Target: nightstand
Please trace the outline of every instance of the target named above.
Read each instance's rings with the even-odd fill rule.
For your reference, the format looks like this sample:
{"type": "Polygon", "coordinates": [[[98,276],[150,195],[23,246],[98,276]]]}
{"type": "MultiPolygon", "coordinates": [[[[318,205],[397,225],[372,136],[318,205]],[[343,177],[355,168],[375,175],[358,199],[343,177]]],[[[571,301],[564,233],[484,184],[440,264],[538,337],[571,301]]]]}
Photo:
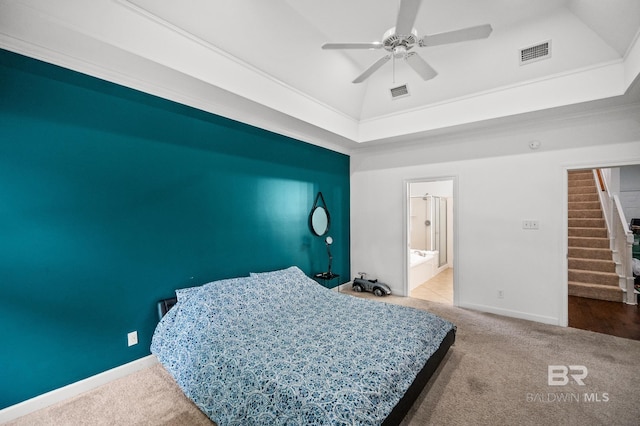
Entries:
{"type": "MultiPolygon", "coordinates": [[[[313,275],[313,278],[319,281],[322,286],[325,287],[329,288],[327,284],[330,284],[332,280],[338,278],[340,274],[335,274],[331,272],[323,272],[321,273],[317,273],[313,275]]],[[[339,290],[339,285],[338,287],[338,292],[339,290]]]]}

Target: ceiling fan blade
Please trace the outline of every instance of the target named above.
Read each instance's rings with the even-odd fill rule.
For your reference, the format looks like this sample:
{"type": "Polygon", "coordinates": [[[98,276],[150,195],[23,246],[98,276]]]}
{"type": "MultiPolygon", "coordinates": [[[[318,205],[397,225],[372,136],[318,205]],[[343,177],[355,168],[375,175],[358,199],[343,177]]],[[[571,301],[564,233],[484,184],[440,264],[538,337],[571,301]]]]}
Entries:
{"type": "Polygon", "coordinates": [[[410,35],[422,0],[401,0],[397,18],[396,22],[395,33],[401,35],[410,35]]]}
{"type": "Polygon", "coordinates": [[[411,68],[425,80],[431,79],[437,76],[438,73],[421,57],[415,52],[410,53],[404,58],[411,68]]]}
{"type": "Polygon", "coordinates": [[[382,42],[369,42],[371,43],[364,42],[360,43],[356,42],[357,43],[326,43],[322,45],[322,49],[328,50],[341,49],[378,49],[382,47],[382,42]]]}
{"type": "Polygon", "coordinates": [[[390,54],[379,59],[375,62],[360,75],[355,79],[354,78],[353,83],[360,83],[364,81],[388,61],[391,59],[392,55],[390,54]]]}
{"type": "Polygon", "coordinates": [[[433,46],[454,43],[478,39],[487,38],[492,33],[492,28],[490,24],[482,25],[446,32],[423,36],[420,42],[420,46],[433,46]]]}

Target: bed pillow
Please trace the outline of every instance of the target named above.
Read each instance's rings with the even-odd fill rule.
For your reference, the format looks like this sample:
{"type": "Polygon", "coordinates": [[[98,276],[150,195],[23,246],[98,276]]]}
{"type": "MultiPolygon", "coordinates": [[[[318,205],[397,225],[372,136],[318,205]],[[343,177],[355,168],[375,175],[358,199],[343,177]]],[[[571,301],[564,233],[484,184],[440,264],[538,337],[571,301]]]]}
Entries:
{"type": "Polygon", "coordinates": [[[202,286],[193,286],[195,287],[184,288],[175,290],[176,298],[177,296],[178,301],[184,300],[190,296],[190,295],[199,290],[202,286]]]}
{"type": "Polygon", "coordinates": [[[221,288],[230,285],[246,285],[251,281],[251,277],[246,276],[244,277],[237,277],[213,281],[203,284],[203,285],[179,289],[175,290],[178,301],[184,300],[198,294],[213,290],[220,291],[221,288]]]}
{"type": "Polygon", "coordinates": [[[263,279],[276,278],[274,279],[291,278],[308,278],[305,273],[296,266],[291,266],[291,267],[283,269],[265,272],[257,273],[251,272],[250,277],[263,279]]]}
{"type": "Polygon", "coordinates": [[[301,270],[296,265],[288,268],[274,271],[258,273],[251,273],[250,277],[254,279],[254,283],[264,286],[274,291],[279,291],[285,293],[289,293],[299,291],[305,291],[311,286],[317,286],[317,283],[309,277],[301,270]]]}

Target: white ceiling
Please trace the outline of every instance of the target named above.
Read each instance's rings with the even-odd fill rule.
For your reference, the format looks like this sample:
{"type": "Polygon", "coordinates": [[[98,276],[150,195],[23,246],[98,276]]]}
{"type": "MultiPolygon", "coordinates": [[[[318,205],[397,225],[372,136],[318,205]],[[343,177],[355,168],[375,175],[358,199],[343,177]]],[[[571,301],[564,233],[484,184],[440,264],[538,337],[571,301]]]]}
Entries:
{"type": "Polygon", "coordinates": [[[629,100],[629,88],[636,87],[640,68],[640,0],[423,0],[414,26],[421,36],[486,23],[492,24],[493,32],[488,39],[442,46],[415,48],[440,75],[425,82],[401,61],[388,62],[362,85],[351,81],[385,53],[380,50],[337,51],[320,49],[324,42],[380,41],[384,32],[395,25],[398,0],[183,0],[179,2],[166,0],[0,0],[0,47],[28,55],[245,122],[342,151],[359,146],[428,137],[454,128],[563,107],[588,108],[592,102],[638,102],[637,89],[629,100]],[[519,49],[550,40],[552,49],[551,58],[525,65],[519,65],[519,49]],[[407,83],[411,96],[392,100],[388,89],[407,83]]]}

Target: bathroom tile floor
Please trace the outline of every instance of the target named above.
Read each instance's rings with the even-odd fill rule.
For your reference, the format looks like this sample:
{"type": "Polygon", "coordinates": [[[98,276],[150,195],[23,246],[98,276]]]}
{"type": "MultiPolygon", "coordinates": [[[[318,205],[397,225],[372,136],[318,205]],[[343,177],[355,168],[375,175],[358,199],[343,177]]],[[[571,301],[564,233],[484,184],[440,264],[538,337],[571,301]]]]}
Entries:
{"type": "Polygon", "coordinates": [[[411,291],[410,297],[452,305],[453,303],[453,268],[447,268],[440,273],[411,291]]]}

